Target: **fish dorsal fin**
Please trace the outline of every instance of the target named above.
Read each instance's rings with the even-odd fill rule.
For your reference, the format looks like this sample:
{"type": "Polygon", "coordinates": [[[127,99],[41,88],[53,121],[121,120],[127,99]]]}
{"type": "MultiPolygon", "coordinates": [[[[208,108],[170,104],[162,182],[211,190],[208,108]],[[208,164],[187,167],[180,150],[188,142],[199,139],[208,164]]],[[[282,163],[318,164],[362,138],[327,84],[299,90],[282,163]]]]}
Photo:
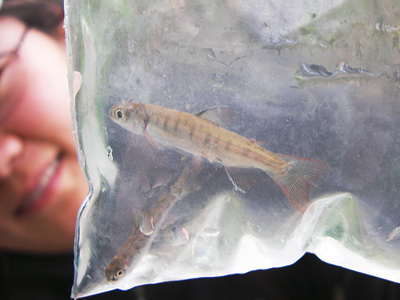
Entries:
{"type": "Polygon", "coordinates": [[[228,128],[233,126],[235,122],[235,113],[233,108],[232,107],[222,106],[217,106],[219,107],[215,107],[207,109],[195,115],[206,120],[218,126],[228,128]]]}

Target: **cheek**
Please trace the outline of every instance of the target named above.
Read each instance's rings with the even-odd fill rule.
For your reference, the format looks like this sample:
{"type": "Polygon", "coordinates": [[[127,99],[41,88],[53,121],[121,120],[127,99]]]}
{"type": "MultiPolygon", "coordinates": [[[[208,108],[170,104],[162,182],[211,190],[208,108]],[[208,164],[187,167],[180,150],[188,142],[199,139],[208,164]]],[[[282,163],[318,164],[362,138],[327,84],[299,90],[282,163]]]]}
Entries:
{"type": "MultiPolygon", "coordinates": [[[[53,100],[50,99],[51,95],[46,95],[43,93],[38,93],[33,96],[29,95],[22,101],[18,113],[21,119],[25,121],[27,125],[31,125],[35,129],[43,133],[51,134],[52,136],[55,134],[64,134],[67,132],[71,131],[71,122],[69,110],[69,103],[63,99],[59,99],[53,98],[53,100]]],[[[28,126],[24,128],[29,130],[28,126]]]]}
{"type": "Polygon", "coordinates": [[[13,82],[9,82],[9,89],[6,96],[7,101],[13,103],[13,106],[5,121],[4,126],[7,130],[25,138],[34,139],[42,139],[59,145],[66,151],[76,151],[71,127],[70,108],[69,98],[65,82],[43,86],[43,82],[25,75],[24,82],[30,82],[21,88],[17,81],[13,82]]]}
{"type": "Polygon", "coordinates": [[[24,46],[21,51],[20,59],[16,60],[13,64],[6,68],[2,80],[3,87],[7,87],[6,91],[0,89],[0,98],[12,104],[12,108],[5,118],[5,122],[1,123],[1,127],[22,137],[33,139],[40,139],[57,144],[67,151],[76,152],[71,126],[70,109],[70,101],[68,87],[65,51],[48,37],[32,29],[24,41],[24,46]]]}
{"type": "Polygon", "coordinates": [[[68,151],[75,151],[75,146],[72,133],[70,116],[68,107],[54,105],[29,99],[23,99],[17,109],[9,119],[8,121],[8,125],[11,131],[18,135],[29,139],[42,140],[56,144],[68,151]]]}

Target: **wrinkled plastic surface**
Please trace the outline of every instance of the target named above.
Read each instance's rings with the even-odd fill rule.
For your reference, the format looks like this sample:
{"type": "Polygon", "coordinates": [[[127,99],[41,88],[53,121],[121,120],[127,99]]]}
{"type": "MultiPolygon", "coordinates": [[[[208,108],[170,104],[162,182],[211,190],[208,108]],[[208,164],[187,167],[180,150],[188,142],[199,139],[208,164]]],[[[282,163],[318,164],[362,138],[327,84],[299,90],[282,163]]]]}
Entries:
{"type": "Polygon", "coordinates": [[[91,185],[91,192],[81,209],[77,226],[75,262],[76,273],[72,296],[81,297],[114,289],[125,289],[144,284],[208,276],[218,276],[292,264],[306,252],[312,252],[326,262],[400,283],[400,100],[400,3],[396,0],[363,1],[359,0],[304,0],[293,2],[282,1],[198,0],[70,1],[66,2],[66,23],[71,93],[77,93],[73,107],[77,140],[82,164],[91,185]],[[127,100],[154,104],[192,113],[216,106],[228,106],[235,109],[236,121],[232,131],[261,142],[263,147],[275,153],[324,160],[330,165],[329,173],[310,189],[313,203],[304,214],[295,211],[277,184],[267,176],[260,176],[247,193],[236,192],[222,166],[202,160],[200,168],[190,168],[193,158],[173,149],[159,149],[142,136],[133,134],[109,120],[109,111],[112,106],[127,100]],[[121,278],[111,281],[106,278],[107,267],[128,239],[130,243],[123,252],[131,263],[121,278]]]}

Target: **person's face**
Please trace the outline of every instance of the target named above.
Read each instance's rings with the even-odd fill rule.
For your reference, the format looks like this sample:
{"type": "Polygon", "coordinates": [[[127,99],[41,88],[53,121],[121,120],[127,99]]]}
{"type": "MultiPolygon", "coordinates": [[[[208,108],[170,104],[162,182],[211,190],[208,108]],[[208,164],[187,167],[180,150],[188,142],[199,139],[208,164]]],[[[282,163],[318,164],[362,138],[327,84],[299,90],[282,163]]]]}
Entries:
{"type": "MultiPolygon", "coordinates": [[[[77,212],[87,193],[88,187],[78,162],[70,118],[70,109],[67,79],[65,45],[34,29],[29,29],[21,46],[17,57],[4,68],[0,76],[0,248],[21,251],[52,252],[72,250],[77,212]]],[[[25,28],[23,24],[13,18],[1,18],[0,23],[0,53],[15,48],[25,28]]],[[[0,70],[5,59],[0,58],[0,70]]]]}

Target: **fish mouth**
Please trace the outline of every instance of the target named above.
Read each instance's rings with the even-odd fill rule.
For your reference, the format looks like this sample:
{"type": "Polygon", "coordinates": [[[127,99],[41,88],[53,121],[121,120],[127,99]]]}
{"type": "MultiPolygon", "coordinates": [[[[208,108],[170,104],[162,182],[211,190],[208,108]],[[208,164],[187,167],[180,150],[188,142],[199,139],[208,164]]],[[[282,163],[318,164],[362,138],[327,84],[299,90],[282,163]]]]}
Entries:
{"type": "Polygon", "coordinates": [[[38,178],[33,188],[28,188],[22,197],[19,203],[21,203],[17,208],[15,212],[15,216],[20,216],[31,211],[43,206],[49,199],[53,191],[49,191],[52,187],[54,191],[53,183],[58,176],[60,167],[61,161],[65,154],[59,153],[53,161],[44,168],[44,170],[39,173],[38,178]]]}

